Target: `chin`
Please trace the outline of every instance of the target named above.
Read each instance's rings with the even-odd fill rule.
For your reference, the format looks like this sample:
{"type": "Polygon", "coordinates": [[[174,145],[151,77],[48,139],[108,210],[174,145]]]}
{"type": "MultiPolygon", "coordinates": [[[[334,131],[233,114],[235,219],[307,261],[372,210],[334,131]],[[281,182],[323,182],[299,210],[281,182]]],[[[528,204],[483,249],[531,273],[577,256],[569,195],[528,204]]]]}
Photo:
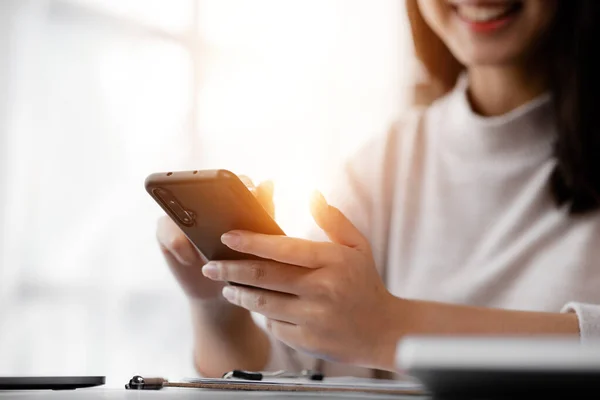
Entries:
{"type": "MultiPolygon", "coordinates": [[[[445,43],[457,59],[465,66],[480,65],[504,65],[527,60],[542,38],[549,29],[555,17],[557,0],[418,0],[422,15],[433,30],[445,43]]],[[[562,0],[566,1],[579,1],[577,0],[562,0]]]]}
{"type": "Polygon", "coordinates": [[[500,51],[492,49],[484,49],[480,50],[475,50],[469,54],[462,51],[455,51],[454,53],[459,62],[466,67],[474,67],[481,66],[492,67],[496,66],[498,67],[512,65],[519,62],[522,56],[522,52],[518,51],[500,51]]]}

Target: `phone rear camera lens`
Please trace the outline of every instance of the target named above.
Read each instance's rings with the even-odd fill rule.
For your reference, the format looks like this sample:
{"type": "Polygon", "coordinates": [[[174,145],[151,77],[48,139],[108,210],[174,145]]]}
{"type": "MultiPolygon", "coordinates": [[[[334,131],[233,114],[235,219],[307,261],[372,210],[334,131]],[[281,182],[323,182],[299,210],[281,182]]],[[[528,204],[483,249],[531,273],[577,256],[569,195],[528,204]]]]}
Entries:
{"type": "Polygon", "coordinates": [[[154,192],[160,199],[163,206],[167,208],[173,218],[177,220],[181,223],[187,226],[193,226],[195,218],[193,212],[188,212],[168,190],[160,188],[154,189],[154,192]]]}
{"type": "Polygon", "coordinates": [[[154,189],[154,194],[156,195],[162,200],[166,202],[168,201],[168,199],[172,196],[169,196],[169,191],[165,190],[167,189],[160,188],[156,188],[158,189],[154,189]]]}

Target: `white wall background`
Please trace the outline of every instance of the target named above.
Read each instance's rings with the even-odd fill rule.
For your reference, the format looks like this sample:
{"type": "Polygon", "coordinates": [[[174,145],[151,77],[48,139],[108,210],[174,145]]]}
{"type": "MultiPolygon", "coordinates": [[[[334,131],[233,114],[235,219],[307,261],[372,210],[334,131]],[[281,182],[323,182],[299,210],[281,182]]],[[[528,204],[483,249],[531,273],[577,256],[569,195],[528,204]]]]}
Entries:
{"type": "Polygon", "coordinates": [[[111,386],[121,386],[135,372],[177,377],[193,375],[187,303],[160,257],[153,234],[160,211],[142,189],[145,176],[155,171],[224,167],[257,179],[275,179],[279,222],[289,234],[300,234],[310,221],[305,199],[311,189],[325,184],[329,171],[372,134],[385,130],[402,109],[404,88],[408,76],[407,31],[401,0],[2,0],[0,8],[0,375],[65,374],[107,374],[111,386]]]}

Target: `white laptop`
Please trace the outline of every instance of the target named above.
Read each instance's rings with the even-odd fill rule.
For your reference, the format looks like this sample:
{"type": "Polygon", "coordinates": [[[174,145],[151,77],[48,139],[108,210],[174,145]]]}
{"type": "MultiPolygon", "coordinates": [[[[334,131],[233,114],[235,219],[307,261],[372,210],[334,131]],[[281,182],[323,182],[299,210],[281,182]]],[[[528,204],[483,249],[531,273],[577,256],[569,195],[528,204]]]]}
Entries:
{"type": "Polygon", "coordinates": [[[399,343],[396,355],[396,362],[398,369],[418,379],[432,393],[443,396],[464,396],[507,397],[514,398],[534,392],[544,395],[562,393],[581,393],[591,391],[600,394],[600,341],[581,343],[577,337],[542,337],[407,337],[399,343]]]}

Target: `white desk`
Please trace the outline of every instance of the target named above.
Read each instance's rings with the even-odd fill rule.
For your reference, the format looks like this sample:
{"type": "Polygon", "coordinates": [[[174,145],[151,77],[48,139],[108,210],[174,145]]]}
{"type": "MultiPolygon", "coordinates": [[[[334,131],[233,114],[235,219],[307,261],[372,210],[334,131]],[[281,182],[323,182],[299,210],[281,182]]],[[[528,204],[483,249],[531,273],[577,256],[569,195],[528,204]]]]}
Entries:
{"type": "Polygon", "coordinates": [[[183,400],[192,399],[196,400],[255,399],[312,399],[316,398],[337,399],[376,400],[428,400],[424,397],[406,396],[394,396],[342,393],[338,394],[326,393],[284,393],[262,392],[232,391],[218,391],[195,389],[166,388],[158,391],[139,391],[119,389],[90,388],[92,389],[80,389],[69,391],[0,391],[0,400],[99,400],[183,400]]]}

